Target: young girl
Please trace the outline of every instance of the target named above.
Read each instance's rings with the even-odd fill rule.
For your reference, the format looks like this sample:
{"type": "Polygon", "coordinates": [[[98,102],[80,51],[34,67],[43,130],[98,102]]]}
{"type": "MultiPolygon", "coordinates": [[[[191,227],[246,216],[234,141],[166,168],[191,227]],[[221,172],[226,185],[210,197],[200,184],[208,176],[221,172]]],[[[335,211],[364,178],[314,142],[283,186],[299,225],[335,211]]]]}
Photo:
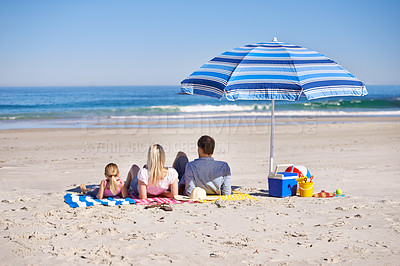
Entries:
{"type": "Polygon", "coordinates": [[[140,169],[137,165],[133,165],[127,176],[126,186],[132,188],[133,192],[141,199],[145,199],[149,197],[159,196],[172,198],[178,194],[178,173],[173,167],[165,167],[165,153],[161,145],[155,144],[149,148],[147,159],[147,164],[146,168],[140,169]]]}
{"type": "MultiPolygon", "coordinates": [[[[119,172],[118,167],[117,165],[113,163],[109,163],[105,168],[105,175],[106,179],[101,181],[100,186],[100,187],[97,191],[96,195],[97,199],[101,199],[104,197],[108,197],[121,196],[124,198],[128,197],[128,195],[127,190],[123,181],[117,177],[119,177],[119,172]]],[[[83,184],[79,187],[81,188],[81,192],[85,194],[90,190],[86,188],[85,184],[83,184]]]]}

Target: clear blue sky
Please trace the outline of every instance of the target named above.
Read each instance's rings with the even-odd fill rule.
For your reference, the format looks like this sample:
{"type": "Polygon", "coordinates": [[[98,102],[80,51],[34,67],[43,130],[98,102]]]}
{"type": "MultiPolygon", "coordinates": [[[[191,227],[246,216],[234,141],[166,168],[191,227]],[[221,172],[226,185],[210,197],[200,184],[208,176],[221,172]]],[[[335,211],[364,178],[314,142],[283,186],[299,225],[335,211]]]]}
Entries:
{"type": "Polygon", "coordinates": [[[322,53],[336,61],[367,84],[400,84],[400,1],[379,0],[375,1],[361,0],[344,0],[268,1],[264,0],[220,1],[214,0],[186,1],[62,0],[0,0],[0,86],[57,86],[144,85],[179,85],[182,79],[213,57],[229,49],[243,45],[271,40],[275,36],[281,41],[303,46],[322,53]]]}

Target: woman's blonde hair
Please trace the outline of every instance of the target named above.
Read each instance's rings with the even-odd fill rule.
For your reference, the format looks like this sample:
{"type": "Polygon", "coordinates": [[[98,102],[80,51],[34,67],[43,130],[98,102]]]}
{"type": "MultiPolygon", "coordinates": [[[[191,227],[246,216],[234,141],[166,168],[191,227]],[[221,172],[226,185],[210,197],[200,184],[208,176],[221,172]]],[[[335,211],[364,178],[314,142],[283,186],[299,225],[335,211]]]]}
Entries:
{"type": "Polygon", "coordinates": [[[115,195],[117,193],[119,185],[117,182],[116,178],[117,178],[119,174],[119,170],[117,165],[113,163],[109,163],[105,168],[105,175],[110,178],[109,188],[111,192],[115,195]]]}
{"type": "Polygon", "coordinates": [[[163,174],[163,169],[165,165],[165,154],[164,150],[161,145],[157,144],[153,144],[149,149],[148,153],[147,162],[147,168],[149,172],[150,177],[150,181],[149,184],[155,185],[159,183],[159,181],[163,180],[164,179],[163,174]]]}

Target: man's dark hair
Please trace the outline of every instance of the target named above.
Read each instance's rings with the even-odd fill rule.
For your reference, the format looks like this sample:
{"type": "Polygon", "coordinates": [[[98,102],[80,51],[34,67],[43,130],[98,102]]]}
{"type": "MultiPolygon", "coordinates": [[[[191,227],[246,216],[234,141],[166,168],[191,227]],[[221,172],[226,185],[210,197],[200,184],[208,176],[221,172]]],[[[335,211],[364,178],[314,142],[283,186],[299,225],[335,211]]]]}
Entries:
{"type": "Polygon", "coordinates": [[[201,137],[200,138],[197,143],[197,146],[202,149],[202,150],[204,153],[209,155],[213,154],[215,146],[215,142],[213,138],[209,136],[205,135],[201,137]]]}

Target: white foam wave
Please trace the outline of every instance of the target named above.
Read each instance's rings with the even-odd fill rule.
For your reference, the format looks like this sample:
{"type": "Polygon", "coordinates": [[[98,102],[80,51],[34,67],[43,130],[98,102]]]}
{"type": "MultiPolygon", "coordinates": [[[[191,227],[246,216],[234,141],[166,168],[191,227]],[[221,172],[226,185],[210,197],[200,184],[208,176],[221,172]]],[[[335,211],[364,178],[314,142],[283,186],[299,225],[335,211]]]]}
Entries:
{"type": "Polygon", "coordinates": [[[249,105],[240,105],[229,104],[225,105],[218,105],[220,106],[212,105],[201,105],[179,106],[152,106],[151,109],[172,110],[176,110],[185,113],[211,112],[238,112],[243,111],[241,112],[260,110],[268,110],[270,109],[270,105],[266,104],[265,105],[261,104],[249,105]]]}
{"type": "MultiPolygon", "coordinates": [[[[138,115],[128,116],[110,116],[111,119],[153,120],[176,119],[203,119],[219,117],[223,118],[244,117],[270,117],[271,115],[270,111],[268,110],[264,112],[237,112],[233,113],[225,112],[219,113],[203,112],[199,111],[196,113],[185,113],[177,115],[164,115],[166,114],[155,116],[142,116],[138,115]]],[[[400,111],[356,111],[352,112],[338,111],[325,111],[305,110],[300,111],[275,111],[275,116],[278,117],[325,117],[340,117],[363,116],[400,116],[400,111]]]]}

